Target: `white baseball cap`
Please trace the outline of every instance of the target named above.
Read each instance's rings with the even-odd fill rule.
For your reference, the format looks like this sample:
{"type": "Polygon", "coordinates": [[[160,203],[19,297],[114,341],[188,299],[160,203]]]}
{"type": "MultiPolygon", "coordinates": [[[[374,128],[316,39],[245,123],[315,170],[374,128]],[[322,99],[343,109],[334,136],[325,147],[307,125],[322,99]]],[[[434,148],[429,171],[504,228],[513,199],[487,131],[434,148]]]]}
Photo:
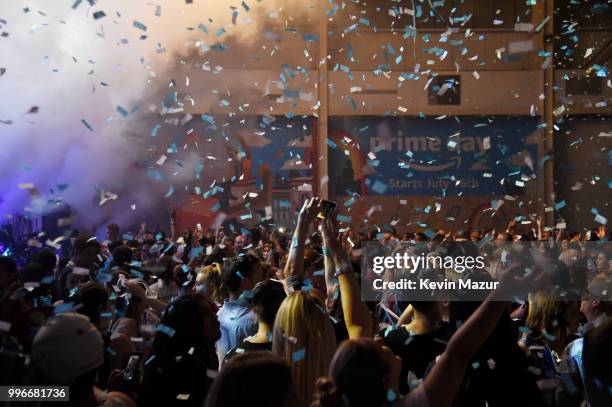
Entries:
{"type": "Polygon", "coordinates": [[[103,364],[104,341],[97,328],[92,324],[86,316],[72,312],[67,312],[52,317],[38,331],[33,341],[31,354],[33,362],[42,372],[46,376],[59,384],[70,384],[80,376],[98,367],[103,364]]]}

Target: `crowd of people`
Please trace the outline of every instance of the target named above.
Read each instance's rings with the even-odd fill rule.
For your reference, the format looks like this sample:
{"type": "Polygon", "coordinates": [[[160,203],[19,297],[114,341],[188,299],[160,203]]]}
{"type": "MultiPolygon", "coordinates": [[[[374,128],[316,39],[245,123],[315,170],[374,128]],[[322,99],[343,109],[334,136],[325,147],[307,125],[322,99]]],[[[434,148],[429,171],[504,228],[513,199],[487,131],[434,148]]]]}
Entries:
{"type": "Polygon", "coordinates": [[[604,226],[582,234],[545,227],[539,219],[535,231],[524,230],[514,221],[503,231],[438,231],[434,236],[390,230],[354,231],[349,226],[340,229],[334,213],[322,213],[319,198],[306,199],[290,232],[266,227],[207,230],[198,227],[178,235],[172,222],[168,233],[143,227],[136,232],[123,232],[114,224],[108,225],[106,240],[79,234],[66,239],[70,255],[67,259],[58,247],[42,247],[30,253],[27,264],[18,264],[10,257],[0,257],[0,385],[64,385],[69,387],[72,406],[272,406],[354,407],[401,406],[612,406],[612,279],[608,232],[604,226]],[[362,248],[367,241],[383,245],[399,242],[436,242],[441,245],[468,241],[478,250],[487,243],[520,241],[557,241],[563,249],[549,253],[557,265],[553,281],[541,285],[543,273],[525,271],[511,264],[494,271],[505,293],[524,293],[539,280],[540,291],[531,289],[528,297],[511,301],[492,290],[483,301],[394,301],[385,295],[378,301],[363,301],[361,296],[362,248]],[[552,287],[577,293],[561,298],[548,290],[552,287]]]}

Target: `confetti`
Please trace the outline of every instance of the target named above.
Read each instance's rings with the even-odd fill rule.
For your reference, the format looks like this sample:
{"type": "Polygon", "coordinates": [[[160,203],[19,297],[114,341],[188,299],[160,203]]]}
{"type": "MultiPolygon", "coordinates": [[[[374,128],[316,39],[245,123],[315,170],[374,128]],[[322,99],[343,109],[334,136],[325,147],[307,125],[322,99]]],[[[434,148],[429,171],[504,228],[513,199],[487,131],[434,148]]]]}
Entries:
{"type": "Polygon", "coordinates": [[[84,119],[81,119],[82,124],[89,130],[93,132],[94,130],[90,124],[84,119]]]}
{"type": "Polygon", "coordinates": [[[171,338],[176,334],[176,330],[166,325],[162,324],[158,324],[156,331],[164,334],[171,338]]]}
{"type": "Polygon", "coordinates": [[[117,106],[116,110],[124,117],[127,117],[129,113],[126,109],[121,106],[117,106]]]}
{"type": "Polygon", "coordinates": [[[5,332],[9,332],[11,328],[11,323],[10,323],[6,321],[1,321],[0,319],[0,331],[5,332]]]}
{"type": "Polygon", "coordinates": [[[132,26],[138,29],[143,31],[147,31],[147,26],[135,20],[134,19],[132,26]]]}
{"type": "Polygon", "coordinates": [[[304,359],[306,354],[306,349],[304,348],[301,349],[296,351],[292,354],[292,359],[293,363],[296,363],[304,359]]]}

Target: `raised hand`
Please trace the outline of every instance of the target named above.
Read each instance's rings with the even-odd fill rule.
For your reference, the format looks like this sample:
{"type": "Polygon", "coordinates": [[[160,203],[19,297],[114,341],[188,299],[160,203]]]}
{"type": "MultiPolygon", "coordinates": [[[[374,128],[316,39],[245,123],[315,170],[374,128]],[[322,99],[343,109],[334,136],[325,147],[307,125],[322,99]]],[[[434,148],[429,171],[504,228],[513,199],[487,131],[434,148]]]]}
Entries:
{"type": "MultiPolygon", "coordinates": [[[[533,284],[540,279],[537,278],[540,274],[533,270],[526,274],[525,273],[525,264],[517,263],[512,265],[501,273],[499,290],[505,296],[510,296],[520,294],[524,294],[533,289],[540,284],[533,284]]],[[[504,298],[507,300],[510,298],[504,298]]]]}
{"type": "Polygon", "coordinates": [[[175,221],[176,219],[176,208],[172,207],[171,206],[168,210],[168,214],[170,218],[171,221],[175,221]]]}
{"type": "Polygon", "coordinates": [[[323,221],[321,225],[321,229],[323,237],[328,245],[333,245],[337,248],[339,244],[338,239],[338,224],[335,218],[334,214],[330,214],[330,216],[323,221]]]}
{"type": "Polygon", "coordinates": [[[320,206],[320,199],[315,197],[307,199],[304,203],[298,215],[298,223],[304,226],[308,226],[315,220],[318,213],[320,209],[319,204],[320,206]]]}
{"type": "Polygon", "coordinates": [[[606,226],[603,225],[599,227],[597,232],[597,236],[600,240],[605,238],[607,235],[607,230],[606,226]]]}

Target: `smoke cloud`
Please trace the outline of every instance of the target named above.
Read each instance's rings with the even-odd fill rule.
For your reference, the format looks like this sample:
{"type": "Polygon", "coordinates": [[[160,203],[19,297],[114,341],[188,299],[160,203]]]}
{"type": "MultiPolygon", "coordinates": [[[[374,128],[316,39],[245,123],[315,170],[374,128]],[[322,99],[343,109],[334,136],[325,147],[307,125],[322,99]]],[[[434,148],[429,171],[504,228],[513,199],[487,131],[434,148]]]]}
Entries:
{"type": "MultiPolygon", "coordinates": [[[[175,86],[173,72],[197,56],[229,40],[240,45],[242,49],[257,45],[263,28],[273,25],[283,28],[288,19],[312,19],[317,2],[255,1],[195,0],[191,3],[177,0],[154,1],[134,0],[127,2],[118,0],[84,1],[67,0],[50,2],[40,0],[27,2],[5,2],[0,15],[0,61],[0,91],[4,101],[0,114],[0,217],[25,211],[43,215],[65,203],[78,211],[78,223],[89,226],[113,219],[125,225],[158,215],[177,201],[198,172],[202,184],[211,183],[225,173],[227,164],[225,147],[217,144],[185,149],[183,143],[192,127],[186,114],[159,116],[179,100],[172,100],[175,86]],[[179,150],[165,165],[159,165],[158,161],[168,148],[179,150]]],[[[245,99],[256,101],[251,90],[245,89],[245,99]]]]}

